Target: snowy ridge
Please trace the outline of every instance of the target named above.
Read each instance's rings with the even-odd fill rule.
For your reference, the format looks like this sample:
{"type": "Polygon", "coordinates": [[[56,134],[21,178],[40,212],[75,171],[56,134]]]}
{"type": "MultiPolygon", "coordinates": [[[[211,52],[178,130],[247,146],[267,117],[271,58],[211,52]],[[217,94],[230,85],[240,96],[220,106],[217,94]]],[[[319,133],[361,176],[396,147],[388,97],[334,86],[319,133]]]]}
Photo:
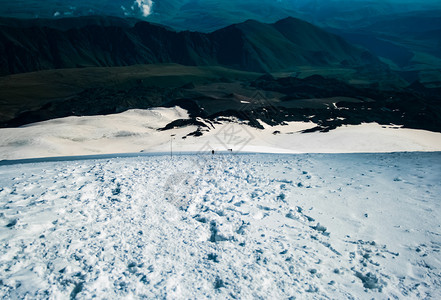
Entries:
{"type": "Polygon", "coordinates": [[[35,163],[0,166],[0,242],[0,298],[7,298],[128,298],[132,297],[192,299],[209,298],[245,299],[262,298],[348,298],[352,299],[421,298],[440,298],[441,260],[440,195],[441,189],[438,183],[441,174],[440,153],[400,153],[388,154],[224,155],[209,155],[153,156],[80,161],[35,163]]]}
{"type": "Polygon", "coordinates": [[[41,122],[18,128],[0,129],[0,160],[8,160],[43,157],[70,156],[145,152],[170,152],[171,137],[173,134],[173,147],[176,152],[192,152],[226,151],[230,148],[235,152],[286,153],[348,153],[416,151],[441,151],[441,133],[399,128],[399,126],[384,126],[374,123],[340,127],[329,132],[301,133],[305,130],[313,128],[316,124],[309,122],[290,122],[285,125],[271,126],[261,122],[265,129],[257,129],[238,122],[225,120],[216,124],[199,120],[202,124],[207,124],[202,136],[191,136],[199,127],[194,125],[162,131],[158,130],[175,120],[189,118],[188,113],[179,107],[173,108],[156,108],[148,110],[132,110],[113,115],[84,117],[70,117],[41,122]]]}

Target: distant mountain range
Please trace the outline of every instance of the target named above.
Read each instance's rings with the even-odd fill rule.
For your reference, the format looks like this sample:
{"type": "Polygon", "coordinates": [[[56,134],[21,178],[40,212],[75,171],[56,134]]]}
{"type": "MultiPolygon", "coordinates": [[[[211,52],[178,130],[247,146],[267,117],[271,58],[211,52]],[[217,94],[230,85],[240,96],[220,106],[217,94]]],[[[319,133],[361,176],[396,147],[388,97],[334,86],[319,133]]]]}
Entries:
{"type": "MultiPolygon", "coordinates": [[[[273,23],[290,16],[304,20],[340,36],[353,45],[362,47],[372,53],[409,84],[417,80],[430,87],[441,87],[441,53],[440,49],[441,23],[441,2],[437,0],[266,0],[173,0],[99,0],[92,1],[80,0],[49,0],[45,1],[33,0],[3,1],[0,6],[0,16],[29,19],[21,23],[8,19],[6,26],[20,26],[32,24],[61,29],[71,26],[70,21],[79,26],[83,23],[92,24],[96,18],[92,17],[86,20],[78,17],[91,16],[110,16],[133,19],[119,20],[113,19],[117,26],[132,26],[140,20],[163,25],[178,31],[187,30],[208,33],[251,19],[264,23],[273,23]]],[[[109,25],[109,17],[100,18],[99,25],[109,25]]],[[[367,71],[371,78],[376,78],[375,72],[367,71]]],[[[384,75],[379,77],[383,82],[390,75],[384,75]]],[[[0,20],[0,24],[5,24],[4,20],[0,20]]]]}
{"type": "Polygon", "coordinates": [[[285,0],[142,0],[97,0],[92,1],[82,0],[15,0],[13,1],[0,1],[0,16],[23,18],[60,18],[99,15],[107,15],[121,17],[132,17],[141,18],[146,21],[160,23],[181,30],[188,30],[210,32],[248,19],[252,19],[267,23],[276,21],[289,16],[297,17],[320,26],[340,27],[347,28],[348,26],[353,28],[355,24],[366,24],[379,17],[409,12],[441,10],[441,4],[439,0],[285,0]]]}
{"type": "MultiPolygon", "coordinates": [[[[290,17],[269,24],[251,20],[231,25],[209,33],[189,31],[177,31],[169,27],[132,18],[125,19],[103,16],[54,19],[24,19],[0,18],[0,108],[0,127],[14,127],[61,117],[118,113],[130,109],[145,109],[158,106],[179,106],[188,110],[191,116],[190,120],[175,120],[163,129],[193,125],[199,126],[192,135],[201,135],[208,128],[200,122],[200,118],[213,123],[219,118],[234,117],[258,128],[263,128],[261,122],[271,125],[283,124],[288,121],[312,121],[318,125],[313,131],[327,131],[343,125],[376,122],[383,124],[399,124],[411,128],[441,131],[440,88],[423,84],[433,82],[437,72],[425,71],[426,82],[416,81],[411,86],[398,76],[392,66],[402,64],[405,68],[410,60],[436,61],[431,56],[401,51],[402,47],[392,41],[393,33],[387,41],[366,34],[365,46],[380,54],[382,60],[364,48],[352,45],[339,36],[302,20],[290,17]],[[374,47],[379,42],[389,46],[374,47]]],[[[415,35],[414,39],[438,26],[432,22],[415,35]]],[[[382,30],[379,24],[375,30],[382,30]]]]}
{"type": "Polygon", "coordinates": [[[51,69],[87,67],[108,67],[158,63],[177,63],[185,65],[204,66],[218,65],[247,71],[264,72],[273,72],[292,71],[301,66],[366,68],[380,72],[386,68],[382,62],[367,51],[353,46],[338,36],[304,21],[289,17],[272,24],[268,24],[250,20],[242,23],[229,26],[210,33],[184,31],[178,32],[164,26],[133,19],[121,19],[113,17],[83,17],[77,18],[54,20],[36,20],[0,19],[0,74],[3,75],[51,69]]]}

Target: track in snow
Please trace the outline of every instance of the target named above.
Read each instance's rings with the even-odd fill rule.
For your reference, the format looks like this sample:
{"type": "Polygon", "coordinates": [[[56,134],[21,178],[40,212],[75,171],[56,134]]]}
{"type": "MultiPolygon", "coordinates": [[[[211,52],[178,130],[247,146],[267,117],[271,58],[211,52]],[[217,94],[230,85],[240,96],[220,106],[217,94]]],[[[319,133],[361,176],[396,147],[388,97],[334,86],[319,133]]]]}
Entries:
{"type": "Polygon", "coordinates": [[[362,298],[441,297],[441,258],[440,197],[441,153],[404,153],[398,154],[286,155],[184,155],[175,157],[159,156],[19,164],[0,167],[0,298],[58,298],[118,298],[130,296],[156,298],[203,298],[208,297],[231,298],[362,298]]]}

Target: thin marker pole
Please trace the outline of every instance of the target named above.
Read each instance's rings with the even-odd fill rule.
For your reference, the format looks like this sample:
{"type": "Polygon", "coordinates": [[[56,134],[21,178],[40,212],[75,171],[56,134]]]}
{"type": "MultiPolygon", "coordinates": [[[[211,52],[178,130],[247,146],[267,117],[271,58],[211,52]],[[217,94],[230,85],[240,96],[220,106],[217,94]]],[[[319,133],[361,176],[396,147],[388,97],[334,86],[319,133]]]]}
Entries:
{"type": "Polygon", "coordinates": [[[170,146],[170,150],[171,158],[173,158],[173,152],[172,143],[173,137],[176,135],[174,134],[171,135],[170,146]]]}

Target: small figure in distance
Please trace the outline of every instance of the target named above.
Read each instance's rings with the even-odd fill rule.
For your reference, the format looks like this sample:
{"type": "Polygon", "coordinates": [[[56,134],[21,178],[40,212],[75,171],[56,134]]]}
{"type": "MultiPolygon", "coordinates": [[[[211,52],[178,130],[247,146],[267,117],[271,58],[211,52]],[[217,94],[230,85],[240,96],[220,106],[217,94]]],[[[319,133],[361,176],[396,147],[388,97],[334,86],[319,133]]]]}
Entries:
{"type": "Polygon", "coordinates": [[[215,151],[213,150],[211,152],[214,156],[215,151]]]}
{"type": "Polygon", "coordinates": [[[232,149],[228,149],[229,153],[230,152],[234,151],[232,149]]]}

